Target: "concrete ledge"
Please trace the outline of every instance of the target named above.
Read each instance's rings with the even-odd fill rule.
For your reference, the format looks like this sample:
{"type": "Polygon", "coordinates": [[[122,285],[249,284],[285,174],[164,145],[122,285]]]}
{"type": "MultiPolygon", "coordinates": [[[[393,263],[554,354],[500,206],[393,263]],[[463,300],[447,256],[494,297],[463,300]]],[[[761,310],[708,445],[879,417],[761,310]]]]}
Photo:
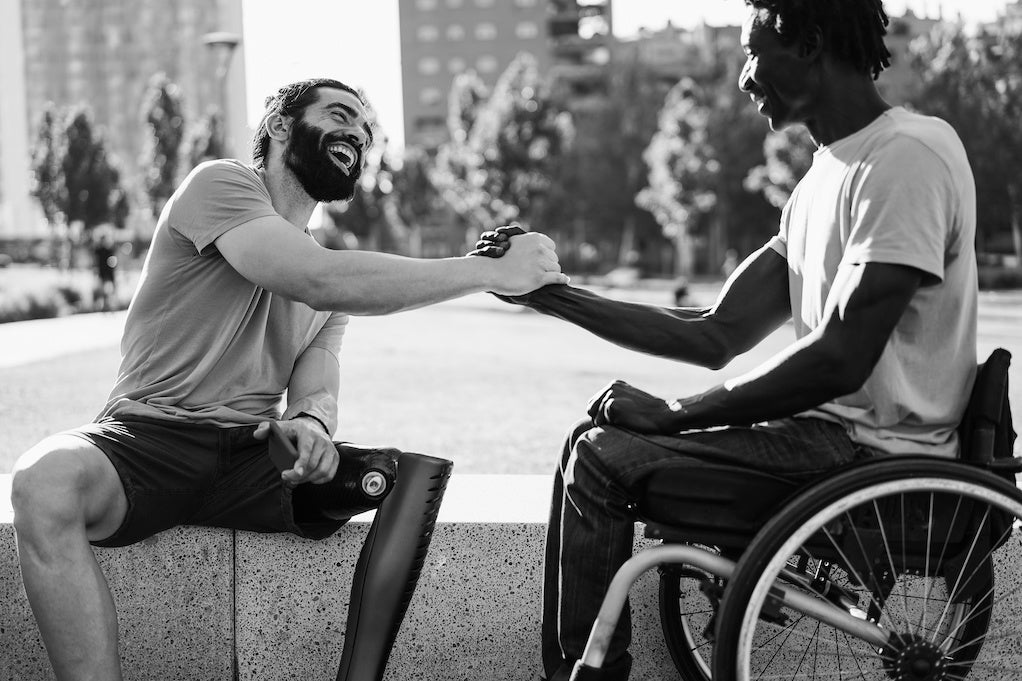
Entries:
{"type": "MultiPolygon", "coordinates": [[[[172,529],[131,548],[95,550],[117,602],[125,678],[135,680],[188,681],[237,677],[242,680],[334,679],[341,654],[351,578],[372,513],[357,517],[329,540],[314,542],[287,535],[270,535],[191,527],[172,529]]],[[[456,475],[449,484],[427,560],[388,666],[388,680],[432,679],[533,680],[538,672],[543,547],[551,481],[549,476],[456,475]]],[[[0,681],[39,681],[53,679],[20,579],[9,502],[10,476],[0,476],[0,597],[4,605],[0,629],[0,681]]],[[[636,679],[676,679],[658,629],[655,577],[649,574],[634,592],[636,679]]]]}
{"type": "MultiPolygon", "coordinates": [[[[192,681],[196,679],[285,680],[333,679],[341,656],[351,575],[373,514],[363,514],[326,541],[312,542],[289,535],[268,535],[191,527],[174,529],[130,548],[96,550],[117,603],[126,680],[192,681]]],[[[388,681],[453,680],[533,681],[538,671],[543,546],[551,480],[548,476],[455,475],[450,482],[426,562],[388,666],[388,681]]],[[[21,584],[9,506],[9,475],[0,477],[0,681],[39,681],[53,679],[21,584]]],[[[657,609],[657,575],[646,573],[632,590],[634,678],[655,681],[678,680],[663,642],[657,609]]],[[[1022,581],[1022,547],[1017,536],[995,558],[996,579],[1003,585],[1022,581]]],[[[983,654],[1020,654],[1018,641],[988,642],[983,654]]],[[[1010,596],[1022,613],[1022,591],[1010,596]]],[[[640,537],[635,542],[636,551],[653,543],[640,537]]]]}

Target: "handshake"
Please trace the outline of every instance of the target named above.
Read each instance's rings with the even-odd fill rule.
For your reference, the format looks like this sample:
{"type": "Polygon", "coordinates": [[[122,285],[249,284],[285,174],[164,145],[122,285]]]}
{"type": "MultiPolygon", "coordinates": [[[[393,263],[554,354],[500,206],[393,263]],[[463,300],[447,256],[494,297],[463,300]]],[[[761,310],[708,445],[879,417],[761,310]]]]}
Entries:
{"type": "Polygon", "coordinates": [[[471,256],[482,256],[494,258],[501,258],[510,246],[510,238],[527,233],[516,223],[511,223],[510,225],[498,227],[496,230],[484,232],[475,245],[475,249],[467,254],[471,256]]]}
{"type": "Polygon", "coordinates": [[[527,232],[515,223],[483,233],[469,256],[482,256],[502,261],[493,265],[497,278],[496,285],[489,290],[499,298],[507,302],[522,304],[526,302],[528,294],[546,285],[568,283],[568,277],[561,272],[553,241],[541,233],[527,232]]]}

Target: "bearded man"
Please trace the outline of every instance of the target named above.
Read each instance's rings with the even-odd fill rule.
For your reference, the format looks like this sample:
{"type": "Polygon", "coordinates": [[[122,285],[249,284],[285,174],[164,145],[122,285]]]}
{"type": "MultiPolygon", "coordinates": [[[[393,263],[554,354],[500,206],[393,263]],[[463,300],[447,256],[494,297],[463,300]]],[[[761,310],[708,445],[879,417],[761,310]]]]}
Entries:
{"type": "Polygon", "coordinates": [[[333,251],[320,247],[305,228],[317,202],[351,199],[374,138],[361,94],[339,81],[318,78],[288,85],[267,100],[265,115],[254,137],[252,166],[236,160],[213,160],[194,169],[164,207],[126,320],[117,383],[94,423],[47,438],[24,454],[15,466],[12,497],[20,562],[25,588],[57,679],[120,679],[116,615],[110,593],[90,546],[125,546],[182,523],[324,538],[346,522],[318,511],[319,486],[334,479],[340,457],[331,437],[337,425],[338,353],[349,315],[386,314],[487,290],[512,295],[526,293],[547,284],[564,282],[550,239],[539,234],[519,236],[506,257],[421,260],[373,252],[333,251]],[[266,454],[271,422],[291,441],[299,454],[292,468],[280,473],[266,454]]]}

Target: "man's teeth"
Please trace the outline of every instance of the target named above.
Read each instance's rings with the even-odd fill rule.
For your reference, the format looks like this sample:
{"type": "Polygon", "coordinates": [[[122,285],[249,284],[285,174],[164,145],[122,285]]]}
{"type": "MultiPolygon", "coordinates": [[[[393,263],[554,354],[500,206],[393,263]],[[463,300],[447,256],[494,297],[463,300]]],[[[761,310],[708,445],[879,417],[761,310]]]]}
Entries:
{"type": "Polygon", "coordinates": [[[348,145],[342,144],[332,144],[327,147],[328,153],[341,156],[344,163],[347,167],[353,165],[356,159],[356,153],[348,145]]]}

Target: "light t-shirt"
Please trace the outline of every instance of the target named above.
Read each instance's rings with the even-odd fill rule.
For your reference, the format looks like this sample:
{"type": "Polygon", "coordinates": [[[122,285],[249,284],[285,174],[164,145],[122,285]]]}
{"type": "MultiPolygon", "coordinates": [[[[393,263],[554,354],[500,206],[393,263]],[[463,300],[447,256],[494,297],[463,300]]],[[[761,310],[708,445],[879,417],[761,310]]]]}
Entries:
{"type": "MultiPolygon", "coordinates": [[[[221,255],[213,242],[221,235],[252,220],[277,214],[265,185],[254,169],[232,159],[203,163],[190,173],[163,209],[127,317],[121,345],[122,358],[117,380],[101,416],[137,416],[230,426],[250,424],[281,416],[280,405],[298,358],[310,347],[322,348],[337,357],[348,318],[345,314],[315,311],[307,305],[263,289],[241,276],[221,255]]],[[[285,417],[304,411],[314,414],[332,429],[336,427],[336,398],[324,392],[289,404],[285,417]]]]}
{"type": "Polygon", "coordinates": [[[948,123],[896,107],[885,112],[867,127],[816,151],[812,164],[782,212],[780,232],[769,244],[788,261],[791,305],[796,336],[801,339],[821,324],[839,269],[871,262],[906,265],[922,271],[925,278],[894,330],[874,370],[862,388],[804,414],[842,423],[854,441],[891,453],[922,453],[954,457],[957,452],[956,427],[961,418],[975,377],[976,363],[977,272],[974,247],[976,202],[973,176],[961,141],[948,123]]]}

